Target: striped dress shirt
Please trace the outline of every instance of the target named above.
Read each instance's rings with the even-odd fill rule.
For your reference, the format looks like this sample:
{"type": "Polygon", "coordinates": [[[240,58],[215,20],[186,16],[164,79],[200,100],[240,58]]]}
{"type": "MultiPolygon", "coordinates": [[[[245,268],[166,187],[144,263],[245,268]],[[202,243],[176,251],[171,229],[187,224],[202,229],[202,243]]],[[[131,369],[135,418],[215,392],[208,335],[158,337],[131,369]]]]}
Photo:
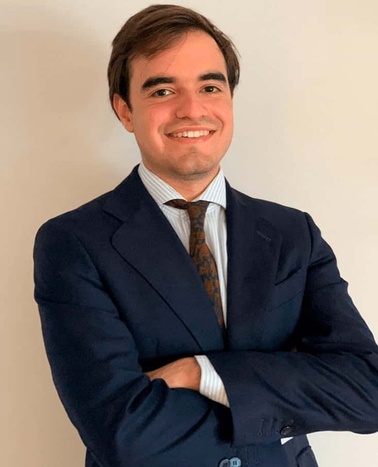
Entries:
{"type": "MultiPolygon", "coordinates": [[[[207,243],[217,265],[225,325],[227,325],[227,247],[227,235],[225,211],[226,207],[226,189],[224,176],[221,169],[218,174],[202,194],[193,201],[203,200],[210,202],[206,214],[204,228],[207,243]]],[[[189,254],[190,221],[187,211],[168,206],[164,203],[173,199],[185,199],[173,188],[145,167],[143,163],[139,164],[138,172],[144,186],[162,211],[180,239],[189,254]]],[[[226,392],[221,379],[206,356],[195,356],[201,368],[200,393],[209,398],[224,405],[229,406],[226,392]]]]}

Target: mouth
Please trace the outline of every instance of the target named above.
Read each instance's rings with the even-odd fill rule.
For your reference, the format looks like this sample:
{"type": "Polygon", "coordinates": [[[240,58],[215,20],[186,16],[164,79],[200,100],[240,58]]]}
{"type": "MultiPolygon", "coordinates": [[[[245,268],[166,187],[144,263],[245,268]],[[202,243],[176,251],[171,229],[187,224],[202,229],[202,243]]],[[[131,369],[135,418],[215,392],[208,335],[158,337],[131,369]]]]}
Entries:
{"type": "Polygon", "coordinates": [[[185,131],[167,134],[168,137],[176,139],[179,139],[194,140],[208,137],[215,133],[215,131],[213,130],[194,130],[192,131],[185,131]]]}

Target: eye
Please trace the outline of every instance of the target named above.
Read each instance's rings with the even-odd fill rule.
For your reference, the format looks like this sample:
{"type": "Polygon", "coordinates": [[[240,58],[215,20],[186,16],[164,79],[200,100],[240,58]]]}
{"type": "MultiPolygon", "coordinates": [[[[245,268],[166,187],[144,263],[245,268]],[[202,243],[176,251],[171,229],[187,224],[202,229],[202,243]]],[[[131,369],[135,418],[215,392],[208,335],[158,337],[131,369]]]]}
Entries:
{"type": "Polygon", "coordinates": [[[213,93],[220,92],[220,89],[219,88],[215,86],[210,85],[205,87],[204,87],[203,91],[206,93],[213,93]]]}
{"type": "Polygon", "coordinates": [[[164,97],[170,95],[172,92],[170,90],[166,89],[159,89],[153,93],[152,96],[153,97],[164,97]]]}

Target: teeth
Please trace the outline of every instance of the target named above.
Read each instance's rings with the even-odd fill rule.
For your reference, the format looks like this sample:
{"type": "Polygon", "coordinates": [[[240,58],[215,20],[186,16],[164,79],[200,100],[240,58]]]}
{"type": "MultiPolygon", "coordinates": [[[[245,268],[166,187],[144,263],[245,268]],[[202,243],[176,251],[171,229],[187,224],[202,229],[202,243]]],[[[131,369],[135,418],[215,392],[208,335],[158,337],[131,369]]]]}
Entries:
{"type": "Polygon", "coordinates": [[[178,138],[198,138],[202,136],[206,136],[210,134],[210,131],[204,130],[201,130],[197,131],[188,131],[177,133],[172,134],[171,136],[178,138]]]}

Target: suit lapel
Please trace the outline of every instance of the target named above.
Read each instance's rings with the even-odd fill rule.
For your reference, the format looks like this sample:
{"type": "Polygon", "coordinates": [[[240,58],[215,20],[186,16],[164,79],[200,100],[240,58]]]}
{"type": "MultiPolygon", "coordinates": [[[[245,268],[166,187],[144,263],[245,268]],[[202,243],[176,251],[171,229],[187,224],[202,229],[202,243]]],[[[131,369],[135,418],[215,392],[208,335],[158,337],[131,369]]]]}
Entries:
{"type": "Polygon", "coordinates": [[[260,319],[265,310],[266,304],[274,284],[281,242],[281,236],[271,224],[259,215],[259,201],[249,198],[227,186],[227,225],[228,239],[227,243],[228,255],[228,344],[230,348],[245,349],[258,349],[264,329],[263,328],[264,320],[260,319]]]}
{"type": "Polygon", "coordinates": [[[128,178],[118,187],[113,192],[105,205],[104,210],[123,221],[122,225],[113,236],[112,243],[114,247],[119,253],[138,273],[142,275],[166,302],[186,326],[197,342],[201,349],[216,350],[223,348],[223,342],[222,335],[209,299],[196,269],[180,240],[160,209],[142,184],[135,168],[128,178]]]}

